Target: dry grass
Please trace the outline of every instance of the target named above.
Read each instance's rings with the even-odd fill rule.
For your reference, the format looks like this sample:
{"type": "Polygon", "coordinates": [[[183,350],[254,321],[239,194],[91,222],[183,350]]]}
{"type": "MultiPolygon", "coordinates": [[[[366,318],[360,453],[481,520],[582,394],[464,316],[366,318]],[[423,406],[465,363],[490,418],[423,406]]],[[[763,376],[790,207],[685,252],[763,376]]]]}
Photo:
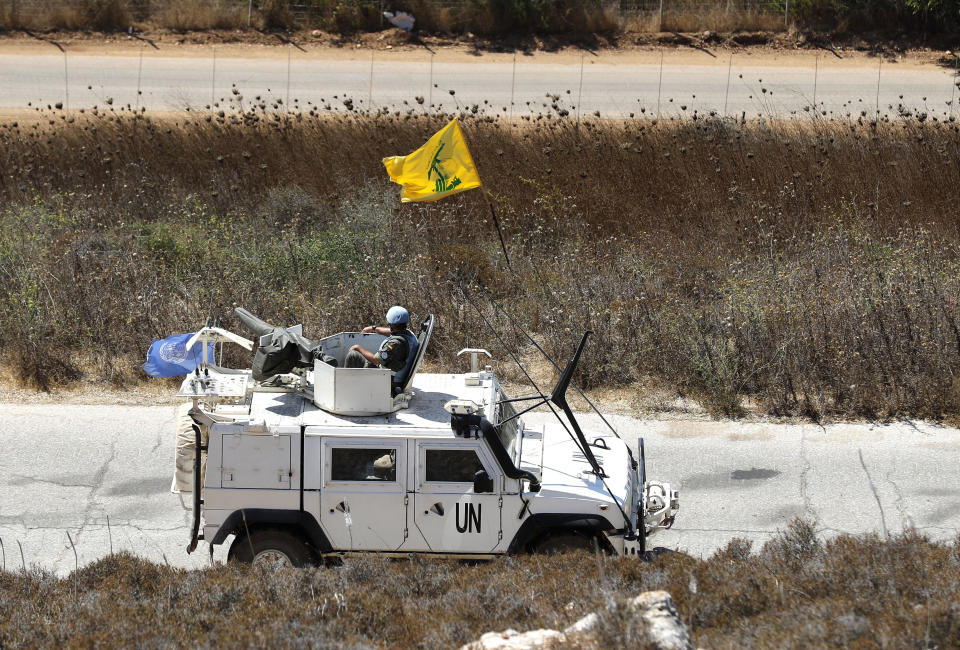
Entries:
{"type": "Polygon", "coordinates": [[[88,30],[111,31],[126,28],[134,20],[135,14],[126,0],[38,0],[32,3],[23,3],[7,2],[0,9],[0,28],[8,28],[46,31],[51,30],[88,30]]]}
{"type": "MultiPolygon", "coordinates": [[[[156,27],[176,30],[247,29],[249,20],[247,3],[234,0],[167,0],[149,3],[138,0],[33,0],[14,5],[6,3],[0,9],[0,28],[42,30],[123,30],[135,22],[142,27],[156,27]]],[[[491,36],[509,33],[529,33],[582,35],[614,32],[620,27],[620,12],[599,0],[579,1],[569,0],[498,2],[483,0],[466,0],[460,3],[438,3],[427,0],[412,0],[402,7],[416,16],[419,28],[428,32],[455,33],[471,32],[491,36]]],[[[376,31],[383,26],[377,3],[342,2],[337,0],[309,0],[293,3],[282,0],[264,0],[255,4],[252,19],[254,27],[265,29],[321,28],[334,33],[349,34],[360,31],[376,31]]]]}
{"type": "Polygon", "coordinates": [[[173,30],[180,31],[219,29],[233,29],[247,27],[248,15],[247,9],[240,4],[226,0],[169,0],[160,6],[154,18],[159,25],[173,30]]]}
{"type": "Polygon", "coordinates": [[[682,3],[673,3],[664,13],[660,31],[690,32],[708,30],[713,32],[726,33],[744,31],[768,31],[773,32],[785,30],[788,25],[782,13],[762,10],[756,7],[738,8],[722,3],[711,5],[697,3],[692,6],[686,6],[682,3]]]}
{"type": "Polygon", "coordinates": [[[456,33],[470,32],[483,36],[492,36],[508,34],[564,34],[582,36],[601,33],[614,33],[620,30],[622,18],[619,9],[599,0],[580,1],[576,0],[516,0],[504,2],[494,2],[487,0],[471,0],[457,4],[442,5],[425,0],[414,0],[410,5],[410,12],[417,17],[419,28],[429,32],[456,33]]]}
{"type": "Polygon", "coordinates": [[[340,106],[337,114],[275,113],[267,100],[235,95],[233,110],[166,121],[112,110],[71,116],[46,110],[47,123],[0,123],[0,326],[8,335],[0,356],[26,383],[44,388],[85,376],[123,384],[141,377],[138,366],[151,339],[194,328],[208,316],[228,320],[236,303],[279,323],[304,322],[309,335],[337,331],[381,319],[384,305],[405,302],[417,316],[434,311],[441,321],[432,352],[443,367],[467,343],[482,343],[507,360],[469,303],[484,304],[511,349],[527,354],[526,342],[485,300],[492,295],[560,361],[586,327],[598,332],[581,368],[586,385],[646,382],[698,398],[717,414],[738,415],[747,397],[769,413],[806,415],[954,417],[960,410],[960,387],[948,379],[960,361],[960,236],[951,198],[960,181],[960,138],[956,124],[908,115],[872,123],[856,116],[842,122],[740,124],[716,119],[575,122],[565,117],[562,97],[550,97],[542,115],[517,124],[493,118],[494,107],[464,107],[463,125],[506,232],[515,272],[506,269],[483,203],[475,192],[434,204],[401,205],[379,162],[384,155],[412,151],[449,118],[419,112],[361,114],[340,106]]]}
{"type": "Polygon", "coordinates": [[[937,545],[911,532],[884,542],[872,536],[818,540],[809,524],[797,521],[753,555],[747,542],[735,540],[707,561],[676,554],[664,554],[651,563],[577,555],[554,557],[512,557],[474,566],[441,561],[389,561],[374,557],[348,560],[339,568],[266,572],[233,565],[197,571],[172,570],[123,553],[100,560],[63,579],[40,570],[0,572],[0,644],[5,647],[94,646],[353,647],[454,648],[492,629],[563,628],[592,610],[603,617],[602,648],[644,647],[635,622],[616,602],[651,589],[670,591],[697,647],[721,648],[896,647],[953,647],[960,636],[960,541],[937,545]]]}
{"type": "MultiPolygon", "coordinates": [[[[800,0],[790,3],[789,21],[784,21],[784,5],[732,2],[725,0],[667,0],[661,22],[656,2],[639,3],[640,11],[634,11],[630,3],[613,3],[602,0],[465,0],[458,2],[436,2],[432,0],[408,0],[401,8],[416,16],[418,31],[437,34],[473,34],[497,40],[506,36],[555,35],[580,41],[598,35],[617,35],[625,32],[706,31],[725,33],[741,31],[783,31],[789,25],[802,31],[825,30],[837,36],[878,32],[927,35],[948,34],[959,26],[955,0],[936,2],[837,0],[800,0]]],[[[145,0],[22,0],[0,4],[0,29],[121,31],[134,24],[141,28],[163,28],[175,30],[248,29],[247,3],[236,0],[168,0],[149,2],[145,0]]],[[[381,29],[383,25],[377,2],[343,2],[339,0],[265,0],[255,3],[251,25],[259,29],[321,29],[344,35],[381,29]]]]}

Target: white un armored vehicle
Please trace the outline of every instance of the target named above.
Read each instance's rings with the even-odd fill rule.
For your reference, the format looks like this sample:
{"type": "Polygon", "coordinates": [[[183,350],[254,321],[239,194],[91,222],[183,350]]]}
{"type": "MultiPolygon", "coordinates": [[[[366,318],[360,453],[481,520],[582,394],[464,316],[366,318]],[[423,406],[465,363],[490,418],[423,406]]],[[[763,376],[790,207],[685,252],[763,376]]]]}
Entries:
{"type": "Polygon", "coordinates": [[[246,562],[278,562],[302,567],[342,555],[373,552],[397,556],[421,554],[463,558],[490,558],[501,554],[598,548],[621,555],[643,556],[649,536],[672,525],[678,506],[678,492],[646,477],[642,439],[635,453],[614,433],[583,433],[564,396],[586,339],[586,334],[552,394],[509,399],[489,367],[479,367],[485,350],[469,349],[471,372],[460,374],[417,373],[436,321],[429,316],[419,329],[419,347],[403,385],[392,385],[393,372],[381,368],[343,368],[346,353],[355,342],[374,352],[384,338],[381,334],[340,333],[315,342],[303,338],[300,328],[276,328],[239,309],[240,318],[260,336],[252,371],[221,368],[207,359],[209,342],[233,342],[252,350],[254,343],[220,328],[203,328],[187,345],[203,344],[203,364],[183,382],[179,395],[191,401],[181,407],[174,491],[193,492],[193,530],[187,552],[194,551],[200,538],[216,546],[233,537],[228,558],[246,562]],[[565,414],[566,421],[534,426],[523,421],[522,413],[549,402],[565,414]]]}

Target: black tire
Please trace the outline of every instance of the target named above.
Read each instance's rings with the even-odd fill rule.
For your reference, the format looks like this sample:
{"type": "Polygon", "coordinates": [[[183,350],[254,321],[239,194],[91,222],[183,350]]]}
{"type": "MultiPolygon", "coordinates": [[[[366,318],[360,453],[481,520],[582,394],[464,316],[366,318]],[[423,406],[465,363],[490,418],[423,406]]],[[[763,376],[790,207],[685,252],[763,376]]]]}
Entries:
{"type": "Polygon", "coordinates": [[[302,568],[316,565],[316,557],[311,548],[298,536],[283,530],[271,529],[251,530],[249,535],[242,533],[235,537],[228,554],[228,560],[266,567],[291,567],[302,568]]]}
{"type": "Polygon", "coordinates": [[[594,552],[597,547],[597,541],[595,536],[577,532],[558,532],[549,533],[536,543],[532,549],[535,554],[556,554],[578,552],[594,552]]]}
{"type": "Polygon", "coordinates": [[[647,562],[652,562],[661,557],[671,558],[692,557],[687,553],[664,547],[654,547],[643,554],[642,559],[647,562]]]}

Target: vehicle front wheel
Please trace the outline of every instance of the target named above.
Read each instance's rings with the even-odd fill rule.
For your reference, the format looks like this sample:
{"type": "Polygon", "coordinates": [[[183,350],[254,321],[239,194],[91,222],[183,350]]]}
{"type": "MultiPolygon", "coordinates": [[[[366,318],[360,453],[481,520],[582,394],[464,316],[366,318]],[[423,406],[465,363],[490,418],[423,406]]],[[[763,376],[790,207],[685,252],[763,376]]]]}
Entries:
{"type": "Polygon", "coordinates": [[[586,551],[593,552],[597,547],[597,541],[595,537],[575,532],[550,533],[537,543],[533,548],[533,552],[537,554],[555,554],[586,551]]]}
{"type": "Polygon", "coordinates": [[[251,564],[256,567],[270,568],[291,567],[301,568],[315,565],[315,557],[311,549],[300,537],[284,531],[272,529],[253,530],[250,534],[242,533],[233,540],[228,556],[229,560],[251,564]]]}

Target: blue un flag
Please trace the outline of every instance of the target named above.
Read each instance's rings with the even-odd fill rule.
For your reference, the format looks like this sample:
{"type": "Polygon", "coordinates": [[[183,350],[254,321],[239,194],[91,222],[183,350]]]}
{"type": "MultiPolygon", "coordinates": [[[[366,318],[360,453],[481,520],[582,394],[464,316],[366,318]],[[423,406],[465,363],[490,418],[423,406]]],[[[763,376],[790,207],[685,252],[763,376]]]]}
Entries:
{"type": "MultiPolygon", "coordinates": [[[[202,359],[202,345],[196,345],[190,350],[186,350],[186,344],[195,333],[173,335],[161,340],[154,340],[149,349],[146,362],[142,367],[149,375],[157,377],[169,377],[189,374],[196,368],[202,359]]],[[[213,362],[214,342],[208,344],[208,361],[213,362]]]]}

